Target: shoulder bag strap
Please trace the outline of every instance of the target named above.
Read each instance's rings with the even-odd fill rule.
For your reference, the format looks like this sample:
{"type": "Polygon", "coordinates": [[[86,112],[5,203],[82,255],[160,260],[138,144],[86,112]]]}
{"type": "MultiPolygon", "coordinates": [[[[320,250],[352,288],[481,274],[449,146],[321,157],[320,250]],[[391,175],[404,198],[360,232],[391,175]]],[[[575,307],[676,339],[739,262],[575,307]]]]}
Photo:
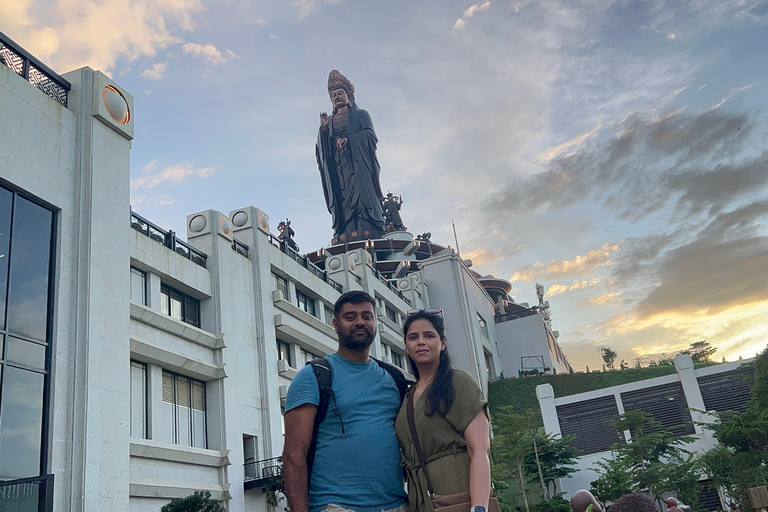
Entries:
{"type": "Polygon", "coordinates": [[[406,415],[414,446],[418,456],[420,464],[424,473],[430,496],[434,495],[434,492],[430,482],[423,452],[420,443],[415,423],[414,414],[414,398],[413,387],[406,397],[407,402],[406,409],[406,415]]]}

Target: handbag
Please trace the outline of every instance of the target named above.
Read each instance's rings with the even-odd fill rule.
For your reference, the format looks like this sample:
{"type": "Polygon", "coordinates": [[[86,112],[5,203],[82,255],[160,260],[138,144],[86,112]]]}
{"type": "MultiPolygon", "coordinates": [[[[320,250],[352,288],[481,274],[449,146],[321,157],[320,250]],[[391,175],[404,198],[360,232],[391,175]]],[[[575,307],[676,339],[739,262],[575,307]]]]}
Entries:
{"type": "MultiPolygon", "coordinates": [[[[407,397],[406,412],[407,420],[419,461],[424,473],[428,488],[428,494],[434,512],[470,512],[471,504],[469,492],[439,495],[434,493],[429,477],[424,455],[420,443],[415,424],[414,413],[413,393],[411,390],[407,397]]],[[[500,512],[500,507],[493,486],[491,486],[491,494],[489,500],[488,512],[500,512]]]]}

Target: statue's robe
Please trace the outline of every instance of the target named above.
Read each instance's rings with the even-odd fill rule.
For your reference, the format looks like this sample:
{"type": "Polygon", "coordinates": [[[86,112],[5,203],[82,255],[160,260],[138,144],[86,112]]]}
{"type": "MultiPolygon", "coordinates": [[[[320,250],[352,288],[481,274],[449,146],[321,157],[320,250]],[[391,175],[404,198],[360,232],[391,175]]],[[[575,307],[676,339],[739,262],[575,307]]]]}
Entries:
{"type": "Polygon", "coordinates": [[[380,166],[376,156],[377,139],[370,116],[367,111],[354,107],[349,107],[346,132],[334,130],[333,117],[330,117],[328,130],[319,129],[316,147],[316,156],[321,176],[326,205],[333,219],[334,238],[336,242],[378,238],[384,233],[384,222],[381,203],[382,194],[379,180],[380,166]],[[340,151],[336,150],[336,138],[348,138],[347,146],[340,151]]]}

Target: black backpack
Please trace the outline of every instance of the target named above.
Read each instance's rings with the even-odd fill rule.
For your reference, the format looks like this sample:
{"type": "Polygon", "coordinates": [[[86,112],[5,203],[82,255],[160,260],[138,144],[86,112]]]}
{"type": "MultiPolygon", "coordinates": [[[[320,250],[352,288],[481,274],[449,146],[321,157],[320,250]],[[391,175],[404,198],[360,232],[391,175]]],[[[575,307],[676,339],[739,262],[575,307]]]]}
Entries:
{"type": "MultiPolygon", "coordinates": [[[[319,402],[314,422],[312,438],[307,455],[307,463],[308,477],[311,473],[316,449],[316,440],[319,427],[326,415],[331,399],[335,400],[335,395],[332,388],[333,371],[326,358],[322,357],[313,360],[305,364],[311,365],[318,383],[319,395],[319,402]]],[[[402,402],[408,389],[409,384],[411,384],[397,367],[379,360],[375,358],[371,358],[382,368],[390,374],[396,383],[400,396],[401,403],[402,402]]],[[[341,423],[342,433],[344,433],[343,420],[341,423]]],[[[335,415],[339,412],[334,409],[335,415]]]]}

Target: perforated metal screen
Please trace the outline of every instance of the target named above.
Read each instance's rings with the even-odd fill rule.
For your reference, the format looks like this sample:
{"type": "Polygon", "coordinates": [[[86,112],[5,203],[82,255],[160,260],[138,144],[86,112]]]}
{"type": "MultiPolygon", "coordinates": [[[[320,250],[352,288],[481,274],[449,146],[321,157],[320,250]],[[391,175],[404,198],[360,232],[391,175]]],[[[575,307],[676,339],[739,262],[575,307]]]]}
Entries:
{"type": "Polygon", "coordinates": [[[681,384],[678,382],[669,384],[651,387],[620,394],[625,411],[642,410],[661,423],[664,428],[677,436],[691,434],[695,432],[690,414],[687,410],[688,406],[681,384]]]}
{"type": "Polygon", "coordinates": [[[749,378],[755,373],[752,366],[698,378],[698,383],[706,409],[710,411],[722,412],[728,410],[742,412],[746,409],[751,398],[751,392],[753,381],[749,378]]]}
{"type": "Polygon", "coordinates": [[[557,411],[562,435],[575,434],[575,438],[571,443],[578,451],[578,455],[585,455],[609,450],[611,445],[617,442],[624,442],[623,435],[619,434],[609,422],[618,419],[618,409],[614,395],[576,403],[558,406],[557,411]]]}

